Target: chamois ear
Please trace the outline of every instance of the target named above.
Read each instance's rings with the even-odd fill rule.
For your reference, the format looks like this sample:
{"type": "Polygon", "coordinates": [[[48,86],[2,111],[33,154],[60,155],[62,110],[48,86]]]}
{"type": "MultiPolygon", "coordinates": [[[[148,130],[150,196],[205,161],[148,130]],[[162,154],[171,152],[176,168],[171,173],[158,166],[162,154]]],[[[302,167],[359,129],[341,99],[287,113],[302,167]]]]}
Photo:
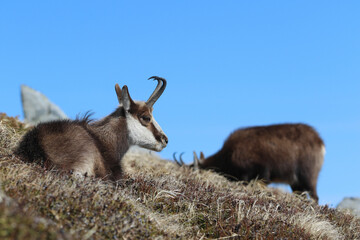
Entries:
{"type": "Polygon", "coordinates": [[[121,98],[122,100],[121,94],[122,96],[121,91],[121,89],[119,85],[117,83],[115,86],[115,89],[117,96],[119,104],[120,104],[122,103],[121,98]]]}
{"type": "Polygon", "coordinates": [[[205,159],[204,153],[201,151],[200,154],[200,162],[203,162],[205,159]]]}
{"type": "Polygon", "coordinates": [[[193,152],[194,158],[193,169],[195,170],[199,170],[199,160],[197,156],[195,151],[193,152]]]}
{"type": "Polygon", "coordinates": [[[130,96],[128,89],[126,85],[124,85],[121,92],[121,101],[125,110],[128,111],[130,110],[132,104],[134,104],[134,103],[130,96]]]}

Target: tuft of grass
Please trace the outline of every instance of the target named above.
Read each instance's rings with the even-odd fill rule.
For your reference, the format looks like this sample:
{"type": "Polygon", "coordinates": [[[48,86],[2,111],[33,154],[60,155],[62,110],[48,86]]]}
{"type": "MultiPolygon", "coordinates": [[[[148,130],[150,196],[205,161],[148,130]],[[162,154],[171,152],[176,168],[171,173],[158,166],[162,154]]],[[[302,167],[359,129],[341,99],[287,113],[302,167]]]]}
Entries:
{"type": "Polygon", "coordinates": [[[14,117],[10,117],[5,114],[7,113],[1,113],[0,111],[0,122],[4,123],[2,124],[4,125],[18,133],[22,133],[26,132],[28,128],[25,126],[27,125],[20,121],[18,116],[14,117]]]}
{"type": "Polygon", "coordinates": [[[209,171],[192,171],[184,166],[180,168],[173,162],[161,159],[156,154],[129,152],[123,159],[124,175],[123,179],[115,183],[92,178],[77,179],[55,170],[47,171],[37,165],[25,163],[15,157],[8,155],[26,130],[17,119],[8,120],[4,115],[0,123],[0,178],[3,190],[6,195],[0,205],[0,238],[9,239],[145,239],[206,239],[220,238],[253,239],[360,239],[360,220],[350,215],[325,206],[320,206],[302,196],[282,192],[281,190],[268,188],[256,180],[246,186],[239,182],[229,182],[223,177],[209,171]]]}
{"type": "Polygon", "coordinates": [[[12,153],[12,150],[15,146],[22,134],[26,132],[26,128],[24,124],[19,121],[17,117],[7,117],[5,113],[0,113],[0,155],[7,155],[12,153]]]}

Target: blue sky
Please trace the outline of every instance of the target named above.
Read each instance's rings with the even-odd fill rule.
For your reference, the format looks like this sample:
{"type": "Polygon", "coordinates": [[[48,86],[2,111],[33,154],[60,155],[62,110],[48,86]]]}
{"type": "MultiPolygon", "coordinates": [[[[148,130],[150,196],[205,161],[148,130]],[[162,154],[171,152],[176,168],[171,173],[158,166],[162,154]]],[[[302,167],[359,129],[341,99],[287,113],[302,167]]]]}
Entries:
{"type": "Polygon", "coordinates": [[[319,177],[318,190],[321,204],[330,203],[333,207],[345,196],[360,196],[359,178],[360,158],[360,1],[277,1],[8,1],[0,3],[0,112],[23,118],[20,97],[20,85],[25,84],[42,92],[61,108],[72,118],[89,110],[94,111],[96,119],[111,113],[117,106],[114,84],[128,85],[132,98],[145,101],[156,86],[155,82],[145,80],[150,76],[157,75],[168,79],[168,87],[155,105],[154,116],[169,138],[169,146],[159,154],[164,158],[171,159],[173,152],[186,152],[184,158],[189,162],[192,158],[192,150],[203,151],[207,157],[220,149],[227,136],[233,131],[240,127],[278,123],[301,122],[314,126],[325,141],[327,149],[324,165],[319,177]]]}

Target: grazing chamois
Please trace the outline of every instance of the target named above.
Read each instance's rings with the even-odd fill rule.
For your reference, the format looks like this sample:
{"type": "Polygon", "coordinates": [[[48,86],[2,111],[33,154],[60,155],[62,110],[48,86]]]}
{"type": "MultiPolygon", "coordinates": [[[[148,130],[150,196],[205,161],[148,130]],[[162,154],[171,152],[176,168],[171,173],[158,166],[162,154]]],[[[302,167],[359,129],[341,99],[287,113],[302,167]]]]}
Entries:
{"type": "Polygon", "coordinates": [[[125,84],[121,90],[118,84],[114,85],[117,96],[120,105],[114,112],[102,119],[97,121],[93,121],[89,120],[89,115],[77,120],[61,120],[45,123],[41,123],[24,135],[14,153],[26,162],[39,162],[45,167],[55,167],[61,170],[72,171],[78,175],[96,176],[105,179],[116,180],[121,178],[121,160],[131,145],[135,145],[155,151],[161,151],[168,144],[168,139],[152,115],[154,104],[165,90],[166,84],[166,80],[156,76],[148,78],[159,81],[157,86],[152,94],[146,102],[140,101],[133,101],[125,84]]]}
{"type": "MultiPolygon", "coordinates": [[[[220,151],[209,157],[205,158],[202,152],[200,154],[200,162],[194,151],[194,163],[189,166],[195,169],[211,169],[216,172],[220,173],[232,180],[249,181],[256,178],[261,179],[267,184],[272,182],[285,183],[289,184],[294,192],[297,191],[301,192],[308,191],[310,195],[314,200],[318,201],[318,197],[316,189],[318,176],[324,160],[325,148],[324,144],[318,133],[310,126],[303,124],[281,124],[277,125],[261,126],[240,129],[234,132],[228,137],[220,151]]],[[[180,156],[180,163],[176,158],[174,153],[174,160],[181,166],[184,164],[180,156]]]]}

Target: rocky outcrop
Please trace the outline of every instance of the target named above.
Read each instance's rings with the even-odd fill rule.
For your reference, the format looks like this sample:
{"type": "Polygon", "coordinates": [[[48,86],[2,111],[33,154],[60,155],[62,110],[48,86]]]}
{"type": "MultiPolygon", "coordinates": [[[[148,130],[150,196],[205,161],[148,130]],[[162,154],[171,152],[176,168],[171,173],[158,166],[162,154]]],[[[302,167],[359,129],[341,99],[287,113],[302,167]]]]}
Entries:
{"type": "Polygon", "coordinates": [[[345,198],[338,204],[337,209],[345,209],[349,210],[355,215],[359,217],[360,217],[360,198],[350,197],[346,197],[348,198],[345,198]]]}
{"type": "Polygon", "coordinates": [[[49,100],[46,96],[39,92],[27,86],[23,85],[21,87],[21,93],[23,109],[25,117],[25,123],[31,125],[35,125],[41,122],[45,122],[62,119],[66,119],[68,118],[64,112],[56,105],[49,100]]]}

